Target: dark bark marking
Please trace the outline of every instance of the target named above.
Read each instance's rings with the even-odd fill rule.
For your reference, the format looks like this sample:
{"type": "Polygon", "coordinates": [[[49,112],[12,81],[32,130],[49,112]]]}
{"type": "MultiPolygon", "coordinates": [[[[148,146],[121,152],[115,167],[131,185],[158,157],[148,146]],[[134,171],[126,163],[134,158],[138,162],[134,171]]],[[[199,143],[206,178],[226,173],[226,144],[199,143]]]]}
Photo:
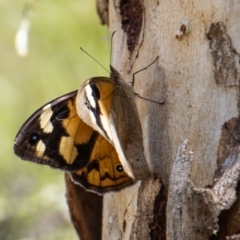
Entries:
{"type": "Polygon", "coordinates": [[[191,31],[191,26],[188,20],[184,19],[183,19],[180,24],[179,28],[176,34],[176,38],[179,40],[182,40],[183,37],[189,35],[191,31]]]}
{"type": "Polygon", "coordinates": [[[222,166],[229,155],[233,144],[234,139],[233,138],[233,132],[235,128],[237,123],[237,119],[235,118],[231,118],[229,121],[224,123],[221,130],[222,130],[218,148],[217,153],[217,159],[218,169],[215,173],[215,179],[220,177],[221,176],[223,171],[222,166]]]}
{"type": "MultiPolygon", "coordinates": [[[[159,192],[155,199],[153,211],[153,217],[152,222],[149,223],[150,235],[150,239],[153,240],[165,240],[166,238],[166,215],[167,197],[167,193],[165,188],[163,184],[162,186],[162,182],[160,178],[159,181],[161,183],[161,187],[159,192]]],[[[157,180],[158,178],[156,174],[154,174],[154,179],[157,180]]]]}
{"type": "Polygon", "coordinates": [[[125,233],[126,227],[127,224],[125,218],[123,222],[123,227],[122,228],[124,233],[125,233]]]}
{"type": "MultiPolygon", "coordinates": [[[[163,185],[161,185],[161,188],[158,195],[156,196],[154,204],[153,216],[153,220],[150,224],[149,222],[150,235],[150,239],[153,240],[165,240],[166,238],[166,210],[167,198],[167,194],[163,185]]],[[[161,180],[160,183],[162,182],[161,180]]]]}
{"type": "Polygon", "coordinates": [[[141,1],[137,0],[121,0],[120,3],[120,14],[122,19],[121,22],[123,31],[127,34],[127,44],[129,52],[132,53],[138,42],[140,33],[141,31],[143,20],[144,11],[143,8],[141,1]]]}
{"type": "MultiPolygon", "coordinates": [[[[214,184],[222,177],[224,173],[228,171],[236,165],[239,160],[238,158],[240,146],[239,142],[234,135],[236,135],[236,126],[239,126],[239,119],[235,118],[231,118],[229,121],[223,124],[222,129],[221,137],[219,142],[218,151],[217,157],[218,169],[215,173],[214,184]]],[[[230,209],[226,209],[221,212],[218,218],[219,231],[215,238],[212,237],[211,240],[215,240],[216,239],[220,240],[225,239],[232,239],[226,237],[236,234],[240,232],[240,185],[239,181],[236,190],[236,200],[233,204],[230,209]]],[[[231,181],[231,179],[228,180],[231,181]]]]}
{"type": "Polygon", "coordinates": [[[219,218],[219,222],[220,230],[217,236],[218,238],[217,237],[218,240],[233,239],[240,239],[238,238],[231,238],[226,237],[229,236],[240,233],[240,185],[239,182],[236,191],[237,199],[230,209],[229,210],[225,210],[220,214],[219,218]]]}
{"type": "MultiPolygon", "coordinates": [[[[229,157],[232,156],[238,156],[240,147],[239,139],[240,137],[239,133],[240,127],[240,114],[238,118],[234,118],[231,119],[222,126],[222,132],[218,148],[218,156],[217,161],[218,165],[218,169],[215,174],[214,180],[217,181],[222,177],[225,172],[234,167],[239,159],[235,157],[229,157]]],[[[215,239],[235,239],[226,237],[236,234],[240,232],[240,183],[239,181],[236,190],[236,196],[237,196],[236,200],[230,209],[224,210],[220,213],[218,223],[219,227],[219,231],[215,239]]]]}
{"type": "Polygon", "coordinates": [[[213,58],[215,79],[217,83],[220,83],[226,86],[230,86],[239,85],[240,75],[240,59],[239,54],[234,48],[230,36],[226,33],[226,28],[222,22],[218,22],[216,23],[212,23],[210,28],[207,34],[207,37],[209,41],[211,52],[213,58]]]}

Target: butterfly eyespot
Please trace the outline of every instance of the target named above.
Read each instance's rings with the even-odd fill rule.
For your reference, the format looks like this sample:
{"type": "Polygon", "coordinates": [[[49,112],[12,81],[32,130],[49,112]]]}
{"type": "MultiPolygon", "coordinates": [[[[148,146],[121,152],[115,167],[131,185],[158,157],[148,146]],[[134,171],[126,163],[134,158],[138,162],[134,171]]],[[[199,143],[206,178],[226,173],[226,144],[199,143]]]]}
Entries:
{"type": "Polygon", "coordinates": [[[136,159],[138,163],[140,160],[140,159],[136,159]]]}
{"type": "Polygon", "coordinates": [[[124,171],[123,166],[119,164],[118,166],[117,164],[115,168],[118,173],[119,171],[119,173],[124,171]]]}
{"type": "Polygon", "coordinates": [[[85,106],[89,109],[90,109],[90,107],[88,103],[89,102],[85,102],[85,106]]]}
{"type": "Polygon", "coordinates": [[[34,145],[39,141],[40,137],[40,135],[36,133],[34,133],[30,136],[29,141],[29,143],[30,145],[34,145]]]}

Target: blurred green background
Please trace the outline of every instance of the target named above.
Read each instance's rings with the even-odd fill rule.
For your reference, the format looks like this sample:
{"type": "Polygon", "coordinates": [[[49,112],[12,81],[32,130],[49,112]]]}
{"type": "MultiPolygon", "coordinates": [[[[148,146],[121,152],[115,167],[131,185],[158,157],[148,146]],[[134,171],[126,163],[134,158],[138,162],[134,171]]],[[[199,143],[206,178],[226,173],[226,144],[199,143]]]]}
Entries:
{"type": "Polygon", "coordinates": [[[26,119],[37,109],[49,101],[78,88],[83,81],[94,76],[108,76],[108,73],[85,54],[79,50],[80,46],[99,61],[103,65],[108,68],[110,60],[108,31],[106,27],[101,26],[95,8],[95,1],[72,0],[66,1],[61,0],[55,1],[27,1],[31,7],[29,39],[29,54],[24,58],[17,55],[14,45],[14,40],[19,26],[26,1],[0,0],[0,110],[0,145],[0,184],[1,188],[0,201],[0,240],[7,240],[42,240],[69,239],[74,240],[78,239],[74,229],[70,222],[65,196],[64,176],[63,172],[39,165],[21,160],[13,154],[13,144],[16,133],[26,119]]]}

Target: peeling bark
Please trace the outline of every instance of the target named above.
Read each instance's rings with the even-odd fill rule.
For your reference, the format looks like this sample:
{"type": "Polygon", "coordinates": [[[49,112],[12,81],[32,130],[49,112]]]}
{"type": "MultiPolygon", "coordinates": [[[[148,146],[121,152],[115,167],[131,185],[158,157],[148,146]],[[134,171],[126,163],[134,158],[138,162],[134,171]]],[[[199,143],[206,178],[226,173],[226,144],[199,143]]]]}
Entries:
{"type": "Polygon", "coordinates": [[[221,175],[215,182],[213,186],[208,188],[195,188],[192,183],[188,180],[190,175],[190,169],[192,158],[192,153],[190,152],[186,155],[186,140],[179,148],[176,159],[173,164],[171,179],[169,187],[168,204],[167,213],[169,226],[168,229],[168,239],[188,239],[189,236],[193,236],[198,239],[206,239],[213,235],[217,235],[218,231],[219,231],[218,218],[220,214],[223,210],[230,209],[237,198],[236,193],[237,184],[240,178],[240,151],[239,147],[231,151],[231,155],[227,158],[225,162],[228,166],[221,175]]]}
{"type": "Polygon", "coordinates": [[[219,22],[215,23],[212,23],[207,35],[210,43],[210,47],[214,63],[215,70],[214,71],[215,75],[215,79],[218,83],[222,83],[223,85],[228,86],[239,85],[240,75],[240,58],[239,54],[233,46],[231,40],[231,39],[227,33],[226,28],[223,22],[219,22]]]}

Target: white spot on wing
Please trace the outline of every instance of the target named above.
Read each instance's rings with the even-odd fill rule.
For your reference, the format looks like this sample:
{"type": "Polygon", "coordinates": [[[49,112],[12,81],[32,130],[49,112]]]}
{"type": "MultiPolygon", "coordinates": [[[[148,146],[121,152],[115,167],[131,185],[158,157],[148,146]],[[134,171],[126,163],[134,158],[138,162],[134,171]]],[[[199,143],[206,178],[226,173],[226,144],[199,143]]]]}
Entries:
{"type": "Polygon", "coordinates": [[[43,132],[47,133],[51,133],[53,130],[53,126],[51,122],[50,121],[51,115],[52,117],[53,112],[50,107],[49,105],[51,104],[49,104],[47,105],[42,109],[44,110],[40,116],[40,126],[43,131],[43,132]]]}
{"type": "Polygon", "coordinates": [[[45,143],[41,140],[39,140],[36,146],[36,153],[38,157],[42,157],[46,148],[45,143]]]}
{"type": "Polygon", "coordinates": [[[86,95],[89,102],[92,108],[96,108],[96,103],[94,98],[92,94],[92,89],[90,85],[88,85],[85,87],[86,91],[86,95]]]}
{"type": "Polygon", "coordinates": [[[77,155],[77,149],[74,145],[74,139],[71,137],[62,137],[60,143],[60,153],[63,157],[66,162],[66,163],[71,164],[73,163],[77,155]]]}
{"type": "Polygon", "coordinates": [[[48,104],[44,106],[43,109],[44,110],[49,109],[47,108],[51,108],[51,104],[48,104]]]}

